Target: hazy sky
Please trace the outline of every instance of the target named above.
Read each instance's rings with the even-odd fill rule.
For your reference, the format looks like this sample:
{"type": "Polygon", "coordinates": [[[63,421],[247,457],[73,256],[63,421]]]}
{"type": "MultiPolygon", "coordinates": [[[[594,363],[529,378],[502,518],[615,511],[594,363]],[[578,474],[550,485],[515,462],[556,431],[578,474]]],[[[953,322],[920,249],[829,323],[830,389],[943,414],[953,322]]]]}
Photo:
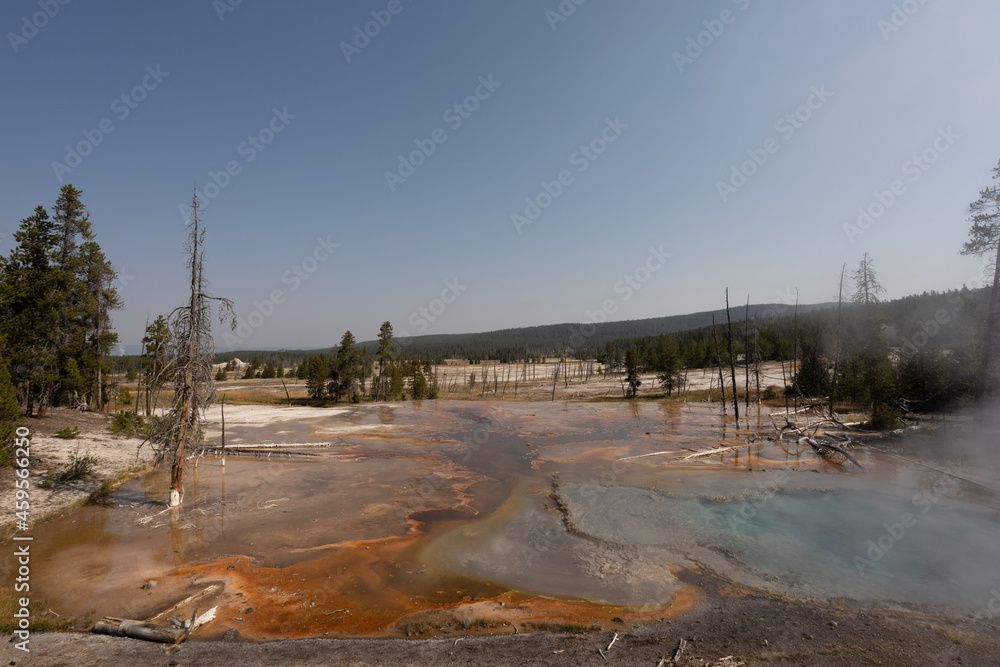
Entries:
{"type": "Polygon", "coordinates": [[[798,287],[803,303],[834,299],[840,267],[870,252],[889,297],[956,287],[977,276],[978,261],[957,255],[968,229],[967,210],[1000,158],[999,4],[985,0],[853,0],[832,3],[555,0],[302,2],[181,0],[168,2],[5,0],[0,7],[2,90],[0,148],[0,252],[9,253],[17,224],[39,204],[51,207],[65,182],[82,189],[100,244],[119,271],[124,310],[113,316],[123,343],[138,344],[146,320],[184,302],[184,218],[179,211],[198,183],[208,230],[205,270],[215,294],[232,298],[245,322],[239,342],[215,332],[219,348],[333,346],[347,328],[369,340],[386,319],[402,334],[463,332],[598,318],[633,319],[717,308],[728,284],[735,301],[773,302],[798,287]],[[874,215],[858,226],[859,206],[874,215]]]}

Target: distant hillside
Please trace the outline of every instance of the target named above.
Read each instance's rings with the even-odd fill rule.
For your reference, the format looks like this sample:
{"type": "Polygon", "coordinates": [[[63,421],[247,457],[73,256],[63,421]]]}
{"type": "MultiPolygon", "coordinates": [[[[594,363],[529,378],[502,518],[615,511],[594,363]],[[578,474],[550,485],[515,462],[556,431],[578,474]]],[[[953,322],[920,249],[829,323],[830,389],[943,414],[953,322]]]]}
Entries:
{"type": "MultiPolygon", "coordinates": [[[[726,323],[726,309],[646,319],[610,322],[591,325],[570,323],[515,328],[477,333],[424,335],[397,341],[400,351],[407,356],[429,356],[438,358],[493,357],[506,351],[536,355],[552,355],[575,350],[604,348],[607,343],[654,337],[662,333],[673,333],[711,326],[714,317],[716,323],[726,323]]],[[[794,306],[770,303],[749,306],[749,317],[767,320],[792,315],[794,306]]],[[[798,305],[799,315],[834,307],[835,303],[798,305]]],[[[732,307],[731,315],[733,322],[742,322],[746,314],[746,305],[732,307]]],[[[377,348],[377,341],[365,341],[360,345],[372,349],[377,348]]]]}
{"type": "MultiPolygon", "coordinates": [[[[596,357],[611,342],[621,349],[651,342],[662,333],[675,335],[690,363],[711,363],[712,319],[725,326],[726,314],[724,309],[689,314],[588,325],[569,323],[517,328],[475,333],[426,335],[396,340],[398,354],[405,358],[460,358],[515,360],[528,356],[582,355],[596,357]]],[[[988,298],[988,287],[970,291],[929,292],[884,302],[880,307],[891,345],[908,349],[929,336],[935,348],[947,349],[962,345],[975,338],[988,298]],[[934,319],[948,324],[934,328],[934,319]]],[[[759,320],[763,358],[789,358],[795,326],[794,306],[770,303],[750,305],[749,316],[759,320]]],[[[836,303],[799,304],[797,324],[800,336],[806,339],[832,336],[836,303]]],[[[308,356],[333,352],[335,347],[318,349],[266,349],[221,351],[216,356],[217,364],[238,357],[245,360],[254,358],[282,360],[286,368],[292,368],[308,356]]],[[[731,313],[734,323],[744,321],[746,306],[734,305],[731,313]]],[[[134,354],[116,358],[120,367],[129,368],[138,361],[134,354]]],[[[370,340],[358,344],[372,351],[377,347],[377,341],[370,340]]],[[[845,302],[845,319],[852,307],[845,302]]]]}

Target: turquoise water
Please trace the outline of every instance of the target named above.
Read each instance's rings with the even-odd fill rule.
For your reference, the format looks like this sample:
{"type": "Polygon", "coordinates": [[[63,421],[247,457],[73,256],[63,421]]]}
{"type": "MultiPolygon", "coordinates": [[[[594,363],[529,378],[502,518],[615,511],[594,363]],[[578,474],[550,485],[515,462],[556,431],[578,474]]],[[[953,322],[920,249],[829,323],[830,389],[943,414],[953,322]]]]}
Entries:
{"type": "Polygon", "coordinates": [[[728,500],[678,497],[635,487],[577,487],[564,490],[578,527],[584,532],[619,544],[648,545],[702,544],[729,550],[742,562],[760,572],[825,597],[849,597],[863,600],[884,599],[981,609],[989,601],[989,591],[1000,583],[1000,512],[941,496],[932,490],[886,492],[869,488],[826,490],[781,490],[728,500]]]}

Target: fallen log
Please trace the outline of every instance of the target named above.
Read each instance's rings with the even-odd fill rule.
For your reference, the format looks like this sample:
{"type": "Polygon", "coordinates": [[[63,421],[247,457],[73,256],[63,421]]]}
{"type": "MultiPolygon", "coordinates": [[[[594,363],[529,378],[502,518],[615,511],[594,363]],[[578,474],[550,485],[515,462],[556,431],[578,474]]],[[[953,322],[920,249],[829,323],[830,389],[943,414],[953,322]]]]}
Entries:
{"type": "Polygon", "coordinates": [[[187,628],[180,628],[166,627],[143,621],[105,617],[94,626],[91,631],[93,633],[128,637],[161,643],[176,644],[185,640],[190,632],[187,628]]]}
{"type": "Polygon", "coordinates": [[[739,445],[715,448],[708,450],[697,451],[693,454],[682,457],[670,462],[681,462],[703,457],[736,450],[746,447],[750,447],[750,443],[744,443],[739,445]]]}
{"type": "Polygon", "coordinates": [[[192,595],[184,599],[149,619],[148,623],[154,623],[160,620],[163,620],[178,611],[182,608],[194,602],[202,599],[217,592],[222,587],[218,584],[213,584],[199,592],[192,595]]]}
{"type": "Polygon", "coordinates": [[[848,460],[850,461],[861,470],[865,468],[845,450],[839,447],[818,442],[813,437],[805,437],[804,440],[813,447],[818,450],[821,449],[831,450],[841,454],[848,460]]]}
{"type": "Polygon", "coordinates": [[[617,458],[618,461],[634,460],[642,458],[661,455],[673,454],[680,453],[676,450],[666,450],[664,451],[660,451],[639,455],[617,458]]]}
{"type": "MultiPolygon", "coordinates": [[[[229,444],[225,445],[225,450],[267,449],[280,448],[293,448],[297,449],[302,448],[331,447],[331,443],[259,443],[229,444]]],[[[205,445],[202,449],[205,451],[221,451],[223,446],[217,445],[205,445]]]]}

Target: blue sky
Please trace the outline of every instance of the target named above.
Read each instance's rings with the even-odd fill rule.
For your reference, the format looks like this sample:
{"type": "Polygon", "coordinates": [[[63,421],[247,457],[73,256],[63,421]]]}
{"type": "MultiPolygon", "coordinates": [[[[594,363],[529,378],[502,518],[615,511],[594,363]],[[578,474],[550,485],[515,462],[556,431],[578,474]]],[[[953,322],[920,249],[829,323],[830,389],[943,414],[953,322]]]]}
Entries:
{"type": "Polygon", "coordinates": [[[2,97],[0,101],[0,252],[9,252],[18,223],[40,204],[50,207],[65,182],[83,190],[99,241],[120,274],[124,309],[113,316],[123,344],[137,344],[147,319],[184,301],[183,217],[178,210],[198,184],[208,231],[206,272],[215,294],[233,299],[246,324],[238,340],[216,333],[219,348],[332,346],[348,328],[361,340],[373,338],[385,319],[401,334],[464,332],[597,318],[633,319],[719,308],[727,285],[736,301],[771,302],[798,289],[803,303],[833,300],[841,266],[870,252],[889,297],[956,287],[977,276],[979,261],[957,255],[968,229],[967,210],[1000,158],[998,4],[982,0],[836,3],[604,1],[557,0],[304,2],[209,0],[160,3],[9,0],[0,6],[2,97]],[[856,229],[859,207],[880,214],[856,229]]]}

